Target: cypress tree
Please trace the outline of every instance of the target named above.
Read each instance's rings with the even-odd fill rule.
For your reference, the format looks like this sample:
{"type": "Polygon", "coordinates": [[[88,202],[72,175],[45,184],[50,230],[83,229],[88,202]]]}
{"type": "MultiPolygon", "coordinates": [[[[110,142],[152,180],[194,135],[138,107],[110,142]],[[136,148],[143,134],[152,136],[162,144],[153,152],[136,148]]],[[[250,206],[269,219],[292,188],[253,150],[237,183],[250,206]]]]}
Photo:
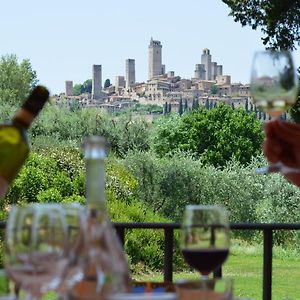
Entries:
{"type": "Polygon", "coordinates": [[[168,112],[168,104],[166,101],[163,107],[163,115],[166,115],[168,112]]]}
{"type": "Polygon", "coordinates": [[[179,103],[178,110],[178,114],[181,116],[183,113],[183,107],[182,98],[180,98],[179,103]]]}
{"type": "Polygon", "coordinates": [[[187,99],[185,99],[184,104],[184,111],[186,112],[188,109],[188,104],[187,99]]]}
{"type": "Polygon", "coordinates": [[[195,109],[199,109],[199,101],[197,98],[195,101],[195,109]]]}
{"type": "Polygon", "coordinates": [[[208,111],[209,109],[209,100],[207,97],[205,104],[205,107],[208,111]]]}
{"type": "Polygon", "coordinates": [[[246,99],[245,104],[245,110],[249,115],[249,106],[248,99],[246,99]]]}

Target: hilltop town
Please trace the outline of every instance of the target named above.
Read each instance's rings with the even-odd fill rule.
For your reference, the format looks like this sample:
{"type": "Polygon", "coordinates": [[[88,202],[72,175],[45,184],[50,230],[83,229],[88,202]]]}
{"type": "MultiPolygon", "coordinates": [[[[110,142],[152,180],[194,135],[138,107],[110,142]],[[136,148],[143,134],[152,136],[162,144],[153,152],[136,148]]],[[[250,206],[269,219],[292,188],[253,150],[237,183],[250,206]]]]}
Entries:
{"type": "Polygon", "coordinates": [[[70,103],[76,101],[82,107],[100,107],[112,112],[119,110],[132,104],[134,100],[142,104],[156,104],[163,107],[167,102],[170,111],[177,111],[180,104],[184,102],[186,107],[192,107],[195,100],[204,106],[209,98],[210,104],[214,105],[220,101],[226,102],[234,107],[243,106],[249,101],[250,94],[248,84],[244,85],[240,83],[232,83],[230,75],[223,75],[223,66],[212,60],[212,56],[209,49],[205,48],[201,56],[201,63],[195,64],[194,77],[189,79],[182,78],[173,71],[166,71],[166,67],[162,62],[162,46],[161,42],[151,38],[148,48],[148,78],[147,82],[136,82],[135,69],[135,59],[126,59],[125,64],[125,76],[122,75],[116,76],[114,84],[104,88],[102,84],[102,65],[92,65],[92,91],[78,96],[73,96],[73,81],[69,80],[65,81],[65,92],[55,98],[59,103],[63,99],[70,103]]]}

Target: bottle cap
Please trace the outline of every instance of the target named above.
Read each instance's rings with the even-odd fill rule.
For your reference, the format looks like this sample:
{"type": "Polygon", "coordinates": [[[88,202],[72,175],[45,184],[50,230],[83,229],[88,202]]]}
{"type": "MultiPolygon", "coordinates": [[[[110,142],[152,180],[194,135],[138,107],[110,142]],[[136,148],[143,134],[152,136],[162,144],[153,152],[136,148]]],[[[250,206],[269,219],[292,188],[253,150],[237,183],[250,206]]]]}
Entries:
{"type": "Polygon", "coordinates": [[[32,91],[25,102],[21,107],[31,112],[35,117],[43,107],[49,97],[49,92],[45,87],[41,86],[36,86],[32,91]]]}

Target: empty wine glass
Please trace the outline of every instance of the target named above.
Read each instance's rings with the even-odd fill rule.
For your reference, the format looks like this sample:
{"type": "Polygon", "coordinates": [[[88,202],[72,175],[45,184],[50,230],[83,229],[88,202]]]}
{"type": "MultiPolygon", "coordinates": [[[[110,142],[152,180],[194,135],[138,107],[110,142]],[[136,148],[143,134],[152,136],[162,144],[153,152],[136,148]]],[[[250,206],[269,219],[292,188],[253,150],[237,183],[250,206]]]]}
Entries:
{"type": "Polygon", "coordinates": [[[51,290],[58,290],[62,283],[64,278],[67,278],[67,272],[71,264],[69,258],[72,253],[70,240],[76,240],[70,238],[69,226],[67,220],[68,213],[59,204],[31,204],[24,206],[13,206],[10,211],[7,223],[5,241],[5,252],[4,256],[5,264],[5,268],[9,276],[19,288],[23,289],[27,294],[28,298],[34,298],[38,299],[47,292],[51,290]]]}
{"type": "MultiPolygon", "coordinates": [[[[298,82],[296,72],[291,54],[287,51],[275,51],[267,50],[265,51],[256,52],[253,58],[251,75],[250,90],[253,102],[259,109],[268,113],[273,118],[277,118],[296,102],[298,93],[298,82]]],[[[279,161],[268,166],[256,169],[256,174],[263,174],[271,172],[294,173],[300,172],[300,170],[296,168],[292,168],[285,165],[279,161]]]]}
{"type": "Polygon", "coordinates": [[[184,258],[189,265],[201,273],[203,278],[206,279],[210,273],[218,269],[224,262],[226,260],[229,253],[229,224],[227,211],[224,207],[217,205],[187,205],[184,212],[181,230],[181,250],[184,258]]]}

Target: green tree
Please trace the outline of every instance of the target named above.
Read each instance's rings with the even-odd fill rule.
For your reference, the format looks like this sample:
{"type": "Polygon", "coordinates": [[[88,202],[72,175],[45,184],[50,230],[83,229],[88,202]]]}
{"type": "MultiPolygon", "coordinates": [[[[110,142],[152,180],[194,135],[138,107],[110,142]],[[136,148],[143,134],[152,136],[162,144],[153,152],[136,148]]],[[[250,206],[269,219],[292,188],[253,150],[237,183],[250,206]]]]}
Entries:
{"type": "Polygon", "coordinates": [[[5,55],[0,58],[0,101],[3,103],[16,104],[18,105],[23,102],[26,97],[30,91],[38,82],[36,72],[32,68],[30,61],[28,59],[24,59],[20,64],[16,55],[12,54],[10,55],[5,55]]]}
{"type": "Polygon", "coordinates": [[[76,96],[80,95],[84,93],[91,93],[92,91],[92,79],[85,80],[83,84],[75,84],[73,88],[73,95],[76,96]]]}
{"type": "Polygon", "coordinates": [[[259,26],[264,35],[262,38],[263,44],[274,49],[296,49],[295,44],[300,45],[300,1],[290,0],[250,0],[246,1],[242,0],[221,0],[230,7],[231,10],[230,15],[234,17],[234,22],[240,22],[244,26],[251,26],[255,31],[259,26]]]}
{"type": "Polygon", "coordinates": [[[234,157],[238,161],[242,164],[246,165],[251,161],[252,157],[261,153],[261,144],[263,139],[262,124],[256,119],[254,114],[248,115],[244,108],[233,109],[228,105],[224,104],[220,104],[210,110],[203,108],[196,110],[189,114],[183,114],[181,118],[174,116],[170,118],[160,120],[153,138],[153,147],[155,152],[161,156],[170,155],[178,150],[191,152],[197,157],[205,163],[213,164],[215,166],[223,166],[234,157]]]}
{"type": "Polygon", "coordinates": [[[219,91],[219,87],[216,85],[212,85],[210,89],[210,93],[213,95],[217,95],[219,91]]]}
{"type": "Polygon", "coordinates": [[[92,91],[92,79],[89,79],[87,80],[82,84],[83,88],[83,93],[91,93],[92,91]]]}
{"type": "Polygon", "coordinates": [[[73,87],[73,95],[76,96],[81,95],[83,92],[83,85],[81,84],[75,84],[73,87]]]}
{"type": "Polygon", "coordinates": [[[104,84],[104,88],[109,88],[107,87],[111,86],[110,79],[106,79],[104,84]]]}
{"type": "Polygon", "coordinates": [[[184,104],[184,112],[187,112],[188,110],[188,103],[187,99],[185,99],[184,104]]]}
{"type": "Polygon", "coordinates": [[[163,113],[165,116],[168,112],[168,104],[166,101],[163,107],[163,113]]]}
{"type": "Polygon", "coordinates": [[[181,116],[183,113],[183,106],[182,99],[180,98],[178,106],[178,114],[181,116]]]}

